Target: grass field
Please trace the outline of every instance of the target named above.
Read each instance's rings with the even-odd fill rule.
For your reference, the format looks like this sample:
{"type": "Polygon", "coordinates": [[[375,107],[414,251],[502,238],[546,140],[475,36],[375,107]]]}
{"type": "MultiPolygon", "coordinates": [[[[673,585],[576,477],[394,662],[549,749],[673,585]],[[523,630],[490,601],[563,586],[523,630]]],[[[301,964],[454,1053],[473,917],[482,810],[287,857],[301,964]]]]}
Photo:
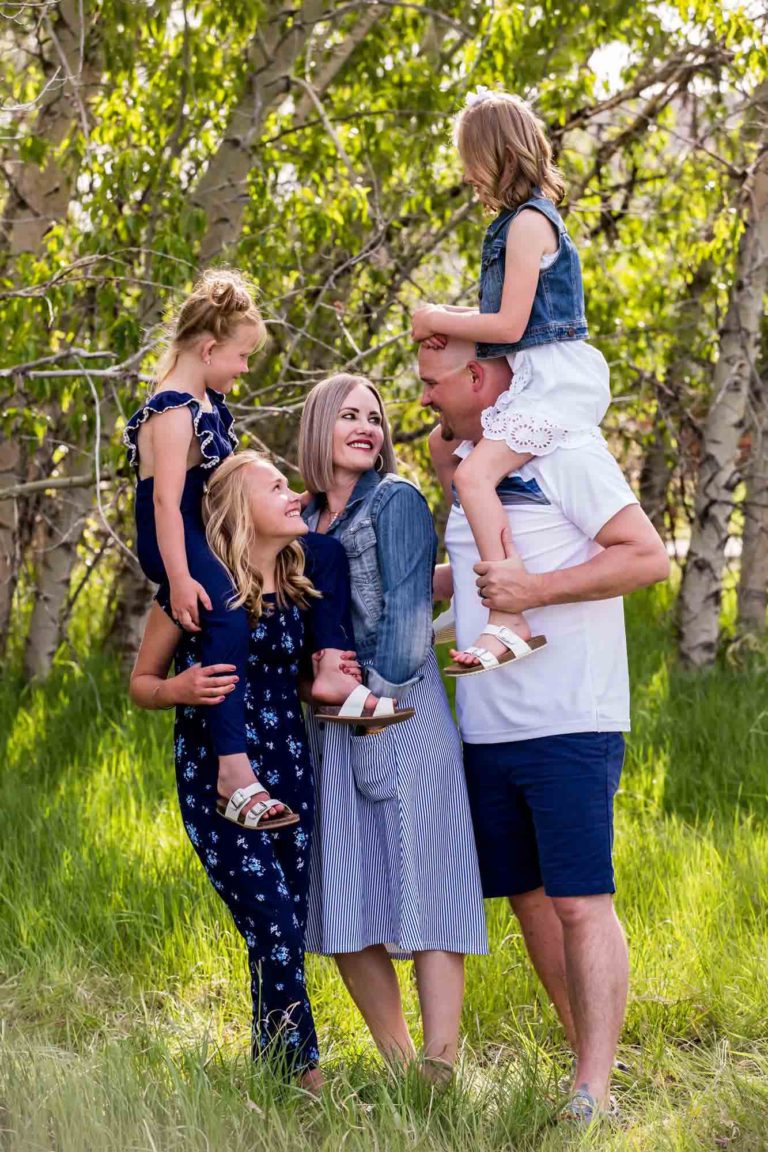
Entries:
{"type": "MultiPolygon", "coordinates": [[[[385,1072],[330,962],[311,960],[310,983],[328,1078],[328,1091],[319,1103],[273,1081],[247,1060],[249,1008],[244,948],[185,840],[176,806],[170,756],[170,716],[141,714],[129,708],[120,675],[96,656],[59,666],[44,689],[25,690],[6,680],[0,704],[3,794],[0,821],[0,1151],[102,1149],[159,1152],[181,1149],[473,1149],[768,1149],[768,662],[759,652],[693,679],[673,667],[669,590],[636,595],[629,604],[634,724],[617,810],[618,907],[629,937],[632,966],[631,998],[620,1054],[629,1067],[614,1087],[625,1119],[624,1127],[581,1135],[552,1124],[559,1080],[569,1061],[557,1023],[531,976],[518,931],[503,901],[489,906],[493,956],[469,961],[462,1064],[455,1086],[441,1096],[431,1095],[414,1075],[396,1078],[385,1072]]],[[[417,1020],[409,967],[401,966],[410,1018],[417,1020]]]]}

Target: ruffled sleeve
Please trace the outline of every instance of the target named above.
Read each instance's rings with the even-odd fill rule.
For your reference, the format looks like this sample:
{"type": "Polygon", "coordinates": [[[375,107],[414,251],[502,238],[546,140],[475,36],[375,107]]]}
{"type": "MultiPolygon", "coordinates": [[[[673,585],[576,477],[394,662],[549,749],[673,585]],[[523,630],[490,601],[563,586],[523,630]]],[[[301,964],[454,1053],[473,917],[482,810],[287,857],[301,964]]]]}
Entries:
{"type": "Polygon", "coordinates": [[[197,398],[187,393],[170,390],[155,393],[128,421],[123,434],[123,442],[127,449],[129,466],[138,470],[139,462],[138,434],[141,427],[152,415],[187,406],[191,412],[194,434],[198,441],[203,459],[201,467],[211,469],[232,452],[238,440],[232,428],[234,420],[225,403],[223,396],[211,390],[207,391],[213,406],[212,412],[204,410],[197,398]]]}
{"type": "Polygon", "coordinates": [[[238,438],[234,430],[234,418],[226,403],[223,395],[208,388],[208,394],[220,418],[224,433],[233,449],[237,447],[238,443],[238,438]]]}
{"type": "Polygon", "coordinates": [[[200,404],[196,398],[186,393],[168,390],[152,395],[145,405],[130,418],[123,433],[123,443],[127,448],[129,466],[138,470],[139,462],[138,433],[142,425],[154,414],[160,414],[175,408],[190,407],[196,436],[200,415],[200,404]]]}

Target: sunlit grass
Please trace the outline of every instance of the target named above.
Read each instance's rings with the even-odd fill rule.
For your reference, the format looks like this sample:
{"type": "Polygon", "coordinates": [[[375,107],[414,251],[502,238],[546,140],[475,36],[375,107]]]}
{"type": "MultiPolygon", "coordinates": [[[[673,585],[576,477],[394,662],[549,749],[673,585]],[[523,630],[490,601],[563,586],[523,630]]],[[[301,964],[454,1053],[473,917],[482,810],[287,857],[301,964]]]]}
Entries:
{"type": "MultiPolygon", "coordinates": [[[[503,901],[488,906],[493,955],[469,960],[462,1063],[455,1086],[441,1098],[428,1093],[415,1075],[395,1078],[385,1072],[329,960],[310,960],[310,985],[330,1085],[318,1104],[253,1067],[247,1057],[249,1004],[244,948],[185,839],[177,809],[170,751],[170,716],[138,714],[127,705],[121,675],[100,659],[60,665],[43,690],[5,681],[0,702],[3,796],[0,818],[0,1148],[6,1149],[336,1149],[556,1149],[573,1146],[625,1149],[764,1149],[768,1144],[768,828],[768,675],[760,652],[722,663],[704,676],[683,675],[674,663],[669,594],[664,590],[635,597],[629,606],[634,724],[617,811],[618,904],[632,955],[632,993],[621,1053],[631,1070],[615,1084],[626,1126],[582,1138],[550,1123],[557,1103],[557,1083],[570,1063],[560,1030],[531,973],[514,920],[503,901]]],[[[416,1003],[408,965],[400,973],[410,1019],[417,1031],[416,1003]]]]}

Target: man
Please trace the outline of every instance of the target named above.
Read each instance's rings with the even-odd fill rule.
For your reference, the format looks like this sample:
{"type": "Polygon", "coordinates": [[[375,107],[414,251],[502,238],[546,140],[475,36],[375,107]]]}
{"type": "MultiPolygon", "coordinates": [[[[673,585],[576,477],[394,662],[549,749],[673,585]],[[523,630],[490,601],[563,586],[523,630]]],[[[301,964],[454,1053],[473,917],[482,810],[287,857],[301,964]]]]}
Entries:
{"type": "MultiPolygon", "coordinates": [[[[613,799],[618,787],[629,720],[629,693],[622,595],[668,577],[667,553],[604,443],[596,439],[589,445],[536,458],[498,487],[512,537],[526,570],[506,561],[480,563],[470,527],[455,497],[445,532],[456,612],[457,649],[481,634],[489,608],[525,614],[534,633],[547,635],[548,646],[519,663],[458,680],[456,701],[485,897],[507,896],[520,923],[531,961],[555,1006],[577,1058],[569,1114],[586,1123],[609,1108],[609,1083],[626,1005],[629,966],[625,938],[613,906],[613,799]]],[[[442,350],[420,347],[421,403],[440,413],[441,431],[432,435],[433,458],[447,492],[453,468],[482,436],[481,415],[510,385],[511,371],[506,359],[477,360],[474,345],[451,338],[442,350]]],[[[439,571],[436,579],[450,595],[447,573],[439,571]]]]}

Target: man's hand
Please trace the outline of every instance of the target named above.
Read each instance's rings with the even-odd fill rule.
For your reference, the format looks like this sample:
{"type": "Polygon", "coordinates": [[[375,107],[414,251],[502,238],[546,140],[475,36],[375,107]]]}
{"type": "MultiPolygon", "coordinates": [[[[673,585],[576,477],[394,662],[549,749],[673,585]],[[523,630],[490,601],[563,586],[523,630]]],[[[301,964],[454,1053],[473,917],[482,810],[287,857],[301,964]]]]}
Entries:
{"type": "Polygon", "coordinates": [[[502,533],[501,540],[507,560],[481,562],[473,567],[478,576],[476,583],[484,606],[494,610],[518,614],[538,605],[535,594],[540,580],[538,576],[529,573],[519,565],[519,560],[510,561],[514,553],[510,531],[506,527],[502,533]]]}
{"type": "MultiPolygon", "coordinates": [[[[638,504],[628,504],[613,516],[596,535],[595,541],[602,549],[587,561],[567,568],[536,574],[526,572],[507,560],[481,563],[475,566],[478,588],[484,606],[501,611],[522,612],[531,608],[615,598],[627,595],[638,589],[668,579],[669,563],[664,544],[638,504]]],[[[510,535],[505,531],[502,535],[505,555],[509,556],[510,535]]]]}
{"type": "Polygon", "coordinates": [[[219,704],[233,691],[239,679],[234,665],[219,664],[203,667],[198,663],[171,678],[167,682],[167,695],[173,697],[173,703],[177,705],[190,705],[194,706],[219,704]]]}

